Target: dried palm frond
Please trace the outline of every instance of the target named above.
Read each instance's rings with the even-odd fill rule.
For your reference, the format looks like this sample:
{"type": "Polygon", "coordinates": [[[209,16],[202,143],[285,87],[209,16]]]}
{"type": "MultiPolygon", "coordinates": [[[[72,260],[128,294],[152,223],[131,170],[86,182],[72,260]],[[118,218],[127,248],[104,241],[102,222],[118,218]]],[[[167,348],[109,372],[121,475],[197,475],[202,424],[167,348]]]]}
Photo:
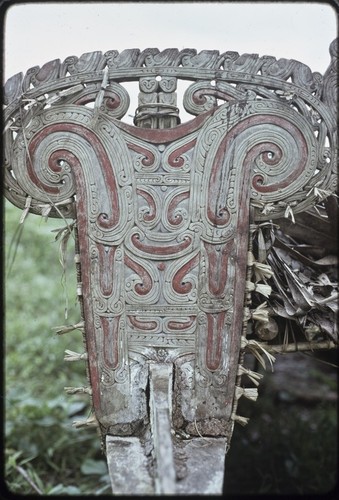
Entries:
{"type": "Polygon", "coordinates": [[[265,344],[257,342],[257,341],[252,339],[248,339],[244,337],[241,337],[241,349],[250,351],[263,367],[266,370],[266,364],[263,355],[264,354],[269,362],[271,366],[273,372],[273,364],[275,361],[275,357],[268,352],[265,344]]]}
{"type": "Polygon", "coordinates": [[[245,388],[237,386],[235,388],[235,398],[238,399],[243,396],[248,399],[253,400],[251,401],[256,401],[258,396],[258,389],[256,388],[245,388]]]}
{"type": "Polygon", "coordinates": [[[241,416],[234,414],[236,413],[232,413],[231,418],[231,420],[238,423],[243,426],[247,425],[249,421],[249,419],[250,418],[241,416]]]}
{"type": "Polygon", "coordinates": [[[75,324],[65,325],[55,327],[51,328],[56,331],[54,332],[58,335],[62,335],[66,333],[68,333],[75,330],[79,330],[83,332],[84,330],[84,321],[81,321],[75,324]]]}
{"type": "Polygon", "coordinates": [[[269,314],[273,311],[267,307],[267,301],[266,301],[261,304],[255,309],[251,311],[250,312],[251,318],[261,323],[267,323],[269,320],[269,314]]]}
{"type": "MultiPolygon", "coordinates": [[[[254,272],[255,260],[269,266],[272,272],[271,276],[262,278],[273,288],[265,303],[270,312],[269,319],[275,321],[275,326],[265,332],[265,326],[260,324],[260,317],[251,316],[252,320],[259,321],[252,332],[256,332],[261,339],[270,340],[274,339],[273,332],[278,325],[279,333],[284,336],[283,344],[288,344],[291,334],[294,342],[301,334],[307,341],[320,342],[327,340],[338,343],[337,319],[338,307],[337,238],[338,201],[336,197],[331,197],[318,204],[316,208],[300,214],[294,214],[295,223],[280,218],[277,225],[259,227],[254,239],[252,265],[254,272]],[[268,338],[272,333],[272,339],[268,338]]],[[[260,316],[261,299],[254,293],[252,297],[252,305],[256,306],[260,316]]],[[[251,291],[259,291],[251,284],[251,291]]],[[[263,317],[264,321],[268,320],[268,315],[263,317]]]]}
{"type": "Polygon", "coordinates": [[[248,266],[251,266],[254,274],[255,282],[256,282],[266,279],[264,278],[269,278],[273,275],[273,271],[269,265],[255,260],[254,254],[250,250],[248,253],[248,261],[247,259],[248,266]]]}
{"type": "Polygon", "coordinates": [[[13,267],[23,231],[24,223],[28,216],[32,201],[32,197],[27,195],[25,202],[25,206],[21,214],[20,218],[19,223],[15,231],[10,243],[8,253],[8,265],[7,276],[9,276],[13,267]]]}
{"type": "Polygon", "coordinates": [[[73,231],[75,227],[75,222],[67,223],[64,227],[52,230],[52,232],[56,232],[55,241],[60,241],[59,248],[59,261],[62,267],[61,284],[63,288],[64,292],[65,302],[65,319],[69,318],[68,317],[68,305],[67,282],[67,272],[66,260],[67,248],[70,237],[73,236],[73,231]]]}
{"type": "Polygon", "coordinates": [[[263,375],[253,371],[247,368],[240,364],[238,367],[237,375],[240,377],[243,375],[247,375],[250,380],[257,386],[259,385],[259,380],[263,378],[263,375]]]}
{"type": "Polygon", "coordinates": [[[76,428],[99,427],[99,424],[95,416],[94,415],[85,420],[76,420],[72,422],[72,426],[76,428]]]}
{"type": "Polygon", "coordinates": [[[64,389],[66,393],[71,395],[76,394],[85,394],[92,395],[92,391],[91,387],[64,387],[64,389]]]}
{"type": "Polygon", "coordinates": [[[78,353],[67,349],[66,351],[65,349],[65,354],[66,354],[64,358],[65,361],[73,361],[86,360],[88,359],[88,355],[87,352],[83,353],[78,353]]]}
{"type": "Polygon", "coordinates": [[[251,292],[255,291],[267,297],[271,294],[271,288],[269,285],[265,284],[258,283],[254,283],[250,281],[246,281],[246,288],[245,288],[247,292],[251,292]]]}

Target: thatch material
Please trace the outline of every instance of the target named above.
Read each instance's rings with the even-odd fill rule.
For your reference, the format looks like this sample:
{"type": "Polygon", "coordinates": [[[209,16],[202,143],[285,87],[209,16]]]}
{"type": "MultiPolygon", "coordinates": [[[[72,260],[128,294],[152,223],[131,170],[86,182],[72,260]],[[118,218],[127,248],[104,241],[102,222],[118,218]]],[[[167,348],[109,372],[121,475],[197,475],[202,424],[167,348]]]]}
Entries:
{"type": "Polygon", "coordinates": [[[82,353],[78,353],[67,349],[66,351],[65,349],[65,355],[64,360],[67,361],[73,361],[86,360],[88,359],[88,355],[87,352],[82,353]]]}
{"type": "Polygon", "coordinates": [[[84,321],[81,321],[75,324],[65,325],[54,327],[53,328],[53,329],[57,335],[61,335],[77,330],[84,331],[84,325],[85,327],[84,321]]]}
{"type": "MultiPolygon", "coordinates": [[[[295,214],[295,223],[282,219],[276,224],[259,228],[254,237],[252,264],[255,270],[255,259],[270,267],[273,275],[261,277],[273,290],[264,304],[255,289],[251,296],[257,312],[266,311],[262,317],[251,313],[257,327],[252,327],[251,334],[256,335],[262,340],[271,340],[273,344],[287,345],[291,342],[311,342],[309,350],[314,350],[324,342],[331,341],[331,346],[338,344],[337,314],[338,310],[337,239],[337,221],[338,205],[337,198],[332,195],[331,200],[323,201],[313,209],[303,214],[295,214]],[[269,337],[272,330],[272,338],[269,337]]],[[[280,351],[284,351],[283,346],[280,351]]]]}
{"type": "Polygon", "coordinates": [[[99,424],[95,416],[94,415],[85,420],[77,420],[72,422],[72,426],[78,429],[82,428],[95,427],[99,427],[99,424]]]}

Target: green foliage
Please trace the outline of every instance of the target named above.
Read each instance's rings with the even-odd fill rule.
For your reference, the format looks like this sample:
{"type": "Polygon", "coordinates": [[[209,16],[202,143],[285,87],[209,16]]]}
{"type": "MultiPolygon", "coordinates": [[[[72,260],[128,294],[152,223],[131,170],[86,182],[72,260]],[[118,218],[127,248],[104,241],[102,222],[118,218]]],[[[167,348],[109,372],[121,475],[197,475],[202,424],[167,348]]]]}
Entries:
{"type": "Polygon", "coordinates": [[[82,335],[78,330],[58,337],[53,331],[54,326],[80,322],[80,311],[76,298],[76,280],[73,260],[74,252],[70,238],[66,263],[66,284],[59,260],[59,242],[55,242],[56,229],[66,226],[64,221],[51,219],[46,222],[37,216],[29,215],[23,225],[19,226],[21,211],[6,203],[5,232],[6,273],[5,292],[5,379],[6,385],[5,412],[5,473],[8,490],[16,494],[72,495],[85,494],[110,494],[110,486],[106,463],[100,448],[100,438],[94,429],[79,430],[72,427],[72,421],[86,419],[91,411],[88,396],[70,396],[64,393],[64,386],[84,386],[87,382],[84,361],[70,363],[64,361],[64,351],[68,349],[78,352],[84,351],[82,335]],[[65,309],[69,315],[65,319],[65,309]]]}

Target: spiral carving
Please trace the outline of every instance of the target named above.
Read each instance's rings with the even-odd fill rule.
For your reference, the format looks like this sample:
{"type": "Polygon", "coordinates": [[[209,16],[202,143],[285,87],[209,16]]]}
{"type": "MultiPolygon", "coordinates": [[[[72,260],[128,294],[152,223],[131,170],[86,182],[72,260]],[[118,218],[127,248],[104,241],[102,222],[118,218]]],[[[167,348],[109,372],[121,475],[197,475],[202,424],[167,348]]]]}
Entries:
{"type": "Polygon", "coordinates": [[[30,143],[27,152],[25,141],[20,134],[16,141],[16,156],[13,165],[15,171],[18,172],[17,177],[19,184],[24,185],[27,191],[32,197],[42,201],[47,202],[51,200],[55,201],[62,201],[75,195],[75,186],[71,170],[79,168],[79,156],[81,153],[78,149],[76,143],[72,144],[72,138],[69,142],[65,140],[64,134],[54,130],[53,133],[46,138],[45,130],[38,133],[30,143]],[[74,152],[69,151],[70,147],[74,152]]]}
{"type": "Polygon", "coordinates": [[[186,111],[194,115],[197,115],[203,112],[211,109],[217,107],[217,101],[215,95],[215,90],[213,86],[208,82],[197,82],[190,85],[186,90],[183,99],[183,104],[186,111]]]}
{"type": "MultiPolygon", "coordinates": [[[[160,158],[159,153],[156,149],[151,147],[149,144],[146,149],[144,143],[142,144],[138,143],[133,137],[134,140],[130,142],[127,142],[128,149],[133,152],[132,155],[134,167],[137,171],[144,172],[154,172],[159,166],[160,158]]],[[[128,137],[128,141],[131,139],[128,137]]]]}
{"type": "Polygon", "coordinates": [[[88,206],[88,222],[96,226],[96,235],[99,240],[108,237],[121,238],[121,230],[132,217],[131,180],[131,166],[128,160],[127,148],[117,130],[112,130],[112,125],[102,126],[99,133],[92,130],[90,124],[91,112],[83,108],[80,114],[76,106],[69,106],[69,112],[65,113],[62,109],[44,112],[27,127],[25,132],[18,133],[15,140],[12,168],[15,173],[15,182],[20,186],[25,186],[25,192],[29,194],[36,203],[58,205],[68,202],[77,193],[78,210],[82,211],[88,206]]]}
{"type": "Polygon", "coordinates": [[[256,221],[284,216],[289,207],[295,212],[305,210],[317,201],[317,189],[333,191],[336,187],[336,136],[337,43],[330,47],[331,63],[323,77],[297,61],[233,52],[157,49],[93,52],[31,68],[25,75],[14,75],[5,85],[4,178],[8,199],[22,208],[29,202],[31,211],[38,214],[47,204],[53,217],[63,214],[77,218],[81,274],[80,292],[83,302],[94,406],[103,426],[117,424],[112,416],[117,408],[119,417],[129,411],[134,419],[145,418],[135,403],[141,376],[135,365],[144,367],[146,358],[176,362],[181,355],[193,357],[194,369],[187,365],[184,383],[187,399],[194,395],[195,406],[185,417],[192,422],[206,415],[224,419],[230,416],[240,333],[243,325],[243,300],[245,292],[249,214],[252,206],[256,221]],[[129,107],[129,96],[123,85],[124,80],[140,82],[139,104],[144,114],[137,127],[121,122],[129,107]],[[191,82],[182,98],[185,110],[196,117],[178,127],[176,86],[179,78],[191,82]]]}
{"type": "Polygon", "coordinates": [[[124,258],[126,274],[125,286],[126,294],[126,299],[128,303],[137,303],[141,300],[147,304],[152,304],[156,303],[159,297],[160,290],[159,287],[159,279],[154,269],[151,264],[127,253],[126,253],[124,258]]]}
{"type": "MultiPolygon", "coordinates": [[[[130,103],[130,98],[128,93],[123,86],[115,82],[111,82],[105,89],[102,103],[100,107],[101,112],[112,118],[120,119],[124,117],[128,110],[130,103]]],[[[68,104],[84,105],[85,106],[95,102],[100,90],[100,84],[87,86],[84,90],[64,99],[64,102],[68,104]]]]}
{"type": "Polygon", "coordinates": [[[184,139],[177,142],[172,146],[169,146],[164,153],[164,168],[169,172],[190,172],[190,163],[192,152],[196,142],[196,138],[186,137],[184,139]]]}
{"type": "Polygon", "coordinates": [[[155,200],[156,199],[158,200],[157,196],[153,190],[152,194],[144,189],[136,189],[136,193],[144,199],[147,203],[147,205],[140,208],[139,213],[138,219],[146,224],[154,226],[158,222],[160,217],[160,213],[156,209],[157,204],[155,200]]]}
{"type": "MultiPolygon", "coordinates": [[[[251,102],[240,108],[239,104],[221,106],[199,138],[197,158],[197,169],[203,173],[202,182],[210,185],[210,190],[204,194],[200,205],[204,207],[205,219],[209,225],[227,225],[232,223],[232,216],[239,204],[236,193],[242,193],[243,177],[234,171],[242,168],[242,172],[251,172],[251,196],[254,201],[263,204],[272,203],[271,217],[282,217],[284,212],[278,203],[283,199],[287,202],[297,202],[295,211],[305,209],[305,205],[311,204],[312,200],[300,200],[300,193],[311,183],[317,181],[318,159],[320,155],[318,142],[313,129],[304,117],[293,110],[275,101],[267,101],[251,102]],[[236,158],[237,166],[232,167],[236,158]],[[225,165],[230,165],[229,169],[225,170],[225,165]]],[[[266,217],[257,210],[256,217],[260,219],[266,217]]]]}

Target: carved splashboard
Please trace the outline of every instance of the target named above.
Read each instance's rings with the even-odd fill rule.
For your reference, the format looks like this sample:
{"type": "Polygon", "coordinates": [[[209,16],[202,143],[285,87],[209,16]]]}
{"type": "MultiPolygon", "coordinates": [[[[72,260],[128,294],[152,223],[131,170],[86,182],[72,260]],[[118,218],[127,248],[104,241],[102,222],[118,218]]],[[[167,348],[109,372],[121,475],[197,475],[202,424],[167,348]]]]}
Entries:
{"type": "Polygon", "coordinates": [[[334,42],[330,48],[332,63],[323,77],[297,61],[230,52],[167,49],[160,53],[157,49],[95,52],[48,63],[11,78],[5,85],[5,185],[7,198],[20,207],[27,206],[27,197],[32,212],[41,213],[42,207],[50,206],[50,216],[75,217],[78,237],[79,294],[82,304],[94,411],[103,432],[116,435],[132,434],[148,417],[148,378],[150,362],[173,364],[174,376],[173,425],[188,432],[218,436],[229,435],[241,336],[246,326],[243,310],[246,287],[246,265],[250,221],[261,221],[284,216],[290,207],[295,212],[305,210],[317,201],[316,187],[331,191],[335,189],[336,120],[335,115],[336,84],[335,73],[337,50],[334,42]],[[133,126],[120,120],[128,111],[129,99],[123,81],[139,81],[139,105],[133,126]],[[196,118],[180,126],[176,91],[178,78],[189,82],[183,101],[185,110],[196,118]]]}

